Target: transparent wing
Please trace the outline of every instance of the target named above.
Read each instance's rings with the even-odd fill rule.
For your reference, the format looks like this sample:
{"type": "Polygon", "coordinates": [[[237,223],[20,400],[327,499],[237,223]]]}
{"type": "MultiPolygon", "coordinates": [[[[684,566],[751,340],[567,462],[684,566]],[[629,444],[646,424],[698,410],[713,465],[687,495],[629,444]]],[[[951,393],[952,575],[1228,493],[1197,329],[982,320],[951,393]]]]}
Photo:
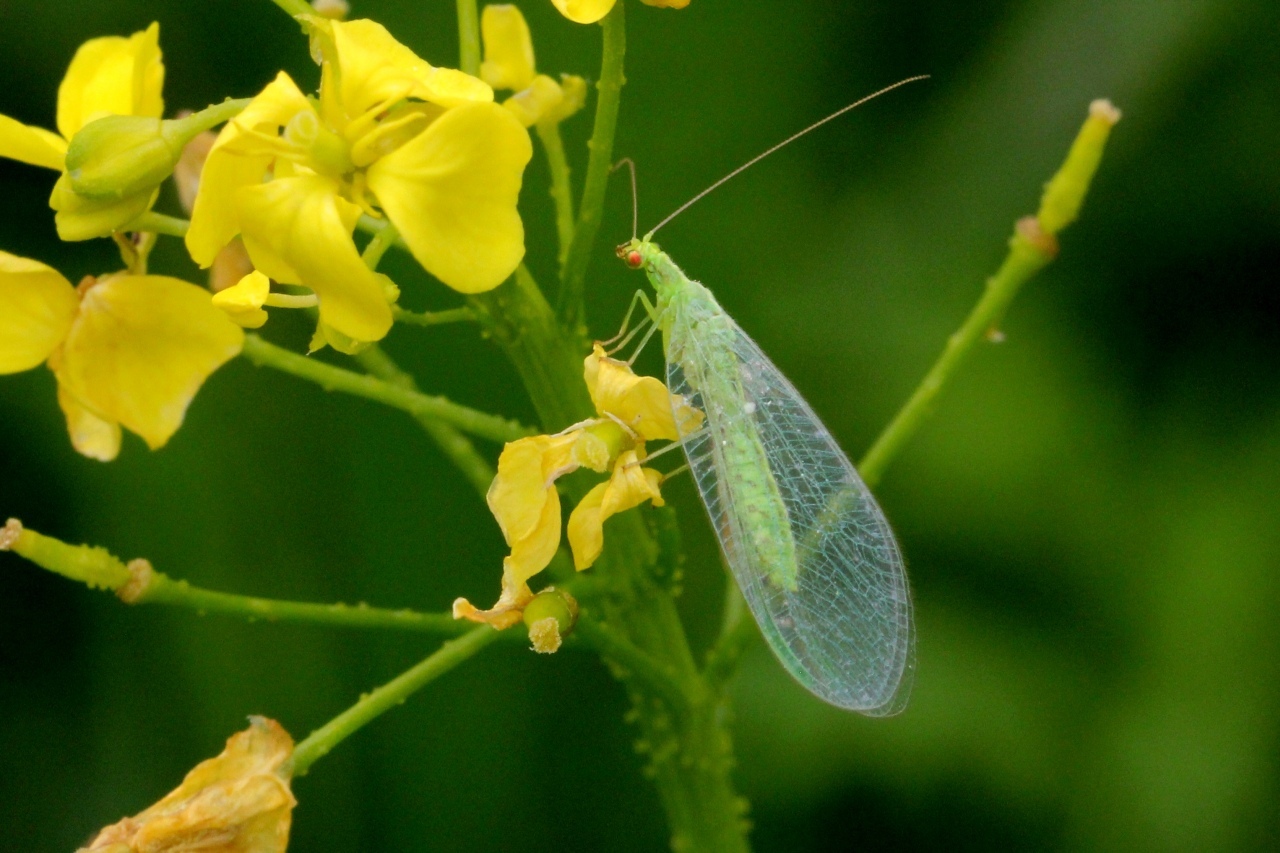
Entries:
{"type": "Polygon", "coordinates": [[[711,324],[688,317],[674,318],[668,340],[668,385],[707,413],[707,429],[685,438],[684,450],[730,568],[767,641],[787,670],[809,690],[834,705],[875,716],[894,714],[906,705],[914,668],[914,636],[911,599],[902,557],[886,518],[855,469],[811,408],[763,352],[728,316],[720,312],[711,324]],[[742,503],[750,498],[746,479],[724,452],[726,436],[744,425],[754,430],[786,510],[795,553],[795,584],[779,583],[779,568],[767,565],[749,537],[753,534],[742,503]],[[741,398],[723,390],[741,387],[741,398]]]}

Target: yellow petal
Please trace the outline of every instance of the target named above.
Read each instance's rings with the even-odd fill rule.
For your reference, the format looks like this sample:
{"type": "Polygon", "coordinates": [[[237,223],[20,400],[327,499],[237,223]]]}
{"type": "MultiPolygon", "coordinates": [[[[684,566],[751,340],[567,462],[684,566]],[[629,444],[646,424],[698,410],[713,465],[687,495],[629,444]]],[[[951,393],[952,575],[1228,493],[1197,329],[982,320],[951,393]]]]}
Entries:
{"type": "Polygon", "coordinates": [[[632,508],[648,500],[656,506],[664,505],[660,490],[663,475],[656,470],[643,468],[638,464],[636,451],[627,451],[618,457],[610,480],[595,487],[581,500],[570,516],[567,527],[567,537],[574,556],[575,568],[580,571],[590,567],[598,558],[603,548],[603,524],[611,516],[632,508]]]}
{"type": "Polygon", "coordinates": [[[507,4],[484,6],[481,18],[481,27],[484,49],[484,61],[481,67],[481,78],[494,89],[522,90],[532,82],[535,74],[535,57],[529,28],[522,14],[516,6],[507,4]]]}
{"type": "Polygon", "coordinates": [[[689,5],[690,0],[642,0],[645,4],[656,7],[678,9],[683,9],[689,5]]]}
{"type": "Polygon", "coordinates": [[[92,412],[77,400],[59,383],[57,395],[57,399],[66,419],[69,433],[74,449],[86,457],[105,462],[113,461],[119,453],[121,442],[121,429],[118,423],[105,420],[92,412]]]}
{"type": "Polygon", "coordinates": [[[561,529],[561,506],[559,496],[554,487],[548,489],[541,516],[537,523],[527,536],[511,543],[511,554],[504,561],[504,566],[516,581],[523,583],[546,568],[559,548],[561,529]]]}
{"type": "Polygon", "coordinates": [[[558,123],[568,118],[580,110],[585,104],[587,93],[587,84],[584,78],[574,75],[562,74],[559,85],[561,97],[558,103],[546,109],[542,117],[541,122],[558,123]]]}
{"type": "Polygon", "coordinates": [[[290,790],[289,762],[293,752],[293,741],[279,724],[266,718],[252,716],[250,728],[231,737],[221,755],[197,765],[178,788],[141,813],[104,829],[82,853],[159,853],[163,851],[207,851],[211,853],[285,853],[295,799],[290,790]]]}
{"type": "Polygon", "coordinates": [[[524,255],[524,229],[516,207],[524,168],[533,154],[528,134],[512,114],[495,104],[472,104],[449,110],[416,138],[374,163],[368,170],[369,186],[421,265],[448,286],[463,293],[477,293],[495,288],[511,275],[524,255]]]}
{"type": "Polygon", "coordinates": [[[62,171],[67,147],[67,142],[52,132],[39,128],[26,125],[6,116],[0,115],[0,157],[12,159],[26,163],[62,171]]]}
{"type": "Polygon", "coordinates": [[[517,580],[512,571],[511,559],[507,558],[504,562],[504,568],[501,597],[490,610],[480,610],[464,598],[455,599],[452,610],[454,618],[490,625],[497,630],[503,630],[521,622],[524,608],[534,597],[525,581],[517,580]]]}
{"type": "Polygon", "coordinates": [[[370,20],[360,19],[347,22],[326,21],[320,26],[331,29],[340,75],[340,100],[347,117],[354,119],[389,101],[409,97],[451,107],[466,103],[493,101],[492,89],[482,81],[453,69],[433,67],[395,39],[382,25],[370,20]]]}
{"type": "Polygon", "coordinates": [[[240,188],[261,183],[276,152],[268,142],[255,134],[265,134],[271,137],[299,111],[313,109],[306,98],[286,73],[280,72],[240,115],[223,128],[205,160],[185,241],[192,258],[202,267],[210,267],[219,252],[240,230],[235,204],[235,194],[240,188]]]}
{"type": "Polygon", "coordinates": [[[116,200],[86,198],[77,194],[72,190],[68,176],[64,172],[55,184],[49,200],[50,207],[55,211],[55,223],[58,235],[64,241],[81,241],[110,235],[125,228],[150,208],[158,196],[159,188],[116,200]]]}
{"type": "Polygon", "coordinates": [[[0,375],[32,369],[47,359],[66,336],[78,311],[79,300],[73,286],[57,271],[36,261],[0,252],[0,375]]]}
{"type": "Polygon", "coordinates": [[[603,549],[603,519],[601,513],[601,507],[609,482],[604,482],[593,487],[579,502],[571,513],[567,523],[567,537],[574,559],[576,569],[581,572],[595,563],[603,549]]]}
{"type": "Polygon", "coordinates": [[[212,304],[225,312],[232,321],[245,328],[260,328],[268,320],[268,315],[262,308],[270,292],[270,280],[260,272],[254,271],[244,276],[236,285],[215,293],[212,298],[212,304]]]}
{"type": "Polygon", "coordinates": [[[213,305],[208,291],[176,279],[158,276],[133,276],[121,274],[100,280],[83,295],[79,313],[66,340],[56,372],[59,381],[73,397],[105,421],[116,421],[142,437],[153,450],[163,446],[182,423],[187,407],[205,379],[222,364],[239,353],[244,333],[213,305]]]}
{"type": "Polygon", "coordinates": [[[64,138],[69,139],[83,126],[96,118],[109,114],[160,117],[163,111],[162,91],[164,71],[158,40],[159,24],[153,22],[149,28],[127,37],[103,37],[85,42],[78,50],[59,88],[57,114],[57,127],[64,138]]]}
{"type": "Polygon", "coordinates": [[[559,114],[564,100],[564,93],[559,84],[546,75],[537,75],[528,86],[506,100],[503,104],[526,128],[544,121],[551,115],[559,114]]]}
{"type": "Polygon", "coordinates": [[[566,17],[572,21],[579,23],[594,23],[602,19],[614,6],[616,0],[551,0],[557,9],[566,17]]]}
{"type": "Polygon", "coordinates": [[[318,294],[321,321],[354,341],[369,342],[383,338],[392,326],[392,314],[382,282],[363,262],[350,237],[361,209],[340,197],[338,182],[317,174],[281,179],[240,190],[236,199],[244,243],[256,268],[279,282],[306,286],[318,294]]]}
{"type": "Polygon", "coordinates": [[[646,440],[678,440],[698,427],[702,420],[702,413],[687,404],[682,396],[670,394],[665,385],[655,377],[643,377],[635,375],[629,366],[606,356],[598,343],[584,362],[584,375],[593,403],[601,414],[608,413],[617,418],[646,440]]]}

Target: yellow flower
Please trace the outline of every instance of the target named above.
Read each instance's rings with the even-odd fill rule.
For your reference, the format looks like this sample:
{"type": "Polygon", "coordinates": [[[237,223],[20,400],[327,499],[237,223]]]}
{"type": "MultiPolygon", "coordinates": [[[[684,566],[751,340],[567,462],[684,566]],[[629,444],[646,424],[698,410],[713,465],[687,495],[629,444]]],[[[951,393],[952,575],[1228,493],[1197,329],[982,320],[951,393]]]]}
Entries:
{"type": "Polygon", "coordinates": [[[533,595],[526,582],[548,565],[558,549],[561,536],[561,507],[555,480],[583,466],[599,473],[611,471],[610,479],[592,489],[571,514],[567,533],[578,571],[591,567],[603,548],[603,523],[611,516],[649,500],[661,506],[661,472],[641,467],[646,440],[676,440],[701,425],[702,413],[688,405],[682,397],[670,394],[658,379],[636,376],[626,364],[607,358],[599,343],[584,361],[584,378],[601,418],[579,424],[557,435],[524,438],[507,444],[499,459],[497,474],[488,492],[488,503],[512,552],[504,561],[501,598],[493,608],[483,612],[462,598],[454,602],[453,616],[490,624],[498,630],[516,624],[533,595]]]}
{"type": "Polygon", "coordinates": [[[240,351],[244,333],[211,304],[209,292],[188,283],[164,276],[137,276],[119,273],[98,279],[88,278],[77,288],[55,270],[39,262],[0,252],[0,374],[28,370],[47,360],[58,381],[58,395],[75,449],[92,458],[110,462],[119,452],[122,425],[141,436],[153,450],[163,446],[180,426],[189,403],[208,376],[240,351]]]}
{"type": "Polygon", "coordinates": [[[526,127],[544,123],[559,123],[581,109],[586,100],[586,82],[582,77],[564,74],[559,84],[550,77],[536,73],[534,52],[529,28],[521,12],[515,5],[487,5],[483,11],[481,21],[485,60],[481,67],[481,78],[495,89],[511,90],[516,93],[503,104],[526,127]]]}
{"type": "MultiPolygon", "coordinates": [[[[566,17],[573,21],[580,23],[595,23],[602,19],[613,7],[618,0],[551,0],[557,9],[566,17]]],[[[682,9],[689,5],[690,0],[641,0],[651,6],[678,9],[682,9]]]]}
{"type": "Polygon", "coordinates": [[[297,803],[290,789],[290,763],[294,744],[288,733],[274,720],[252,716],[250,728],[229,738],[222,754],[199,764],[189,772],[180,786],[145,811],[103,829],[81,853],[182,853],[199,850],[203,853],[282,853],[287,849],[292,809],[297,803]]]}
{"type": "Polygon", "coordinates": [[[59,88],[57,108],[57,134],[0,115],[0,156],[62,172],[50,198],[60,238],[71,241],[103,236],[123,228],[148,210],[157,195],[153,188],[121,199],[90,199],[74,194],[64,167],[69,140],[87,123],[107,115],[137,116],[157,118],[163,113],[162,89],[165,72],[158,43],[159,25],[155,24],[129,37],[94,38],[80,46],[59,88]]]}
{"type": "Polygon", "coordinates": [[[386,280],[364,266],[351,236],[361,212],[389,218],[421,265],[450,287],[468,294],[493,289],[511,274],[523,256],[523,228],[516,206],[524,168],[533,153],[527,133],[509,113],[492,103],[492,89],[460,71],[433,67],[395,40],[380,24],[365,20],[345,22],[313,18],[307,21],[323,65],[318,103],[309,100],[283,71],[222,131],[206,158],[186,240],[191,256],[204,267],[212,263],[220,250],[239,233],[256,268],[275,281],[307,287],[317,294],[324,340],[376,341],[386,335],[392,323],[386,280]]]}

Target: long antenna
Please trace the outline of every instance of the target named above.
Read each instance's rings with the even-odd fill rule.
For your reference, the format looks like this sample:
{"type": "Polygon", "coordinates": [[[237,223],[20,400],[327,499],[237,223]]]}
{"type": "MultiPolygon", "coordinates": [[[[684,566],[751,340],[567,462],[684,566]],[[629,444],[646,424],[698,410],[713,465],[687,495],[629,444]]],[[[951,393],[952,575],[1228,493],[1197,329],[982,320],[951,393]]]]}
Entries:
{"type": "Polygon", "coordinates": [[[683,204],[651,230],[646,237],[650,237],[680,214],[721,186],[747,169],[784,147],[834,119],[882,95],[907,84],[929,78],[930,75],[918,75],[901,80],[864,97],[842,108],[787,138],[732,171],[683,204]]]}
{"type": "Polygon", "coordinates": [[[628,157],[620,160],[611,167],[610,174],[625,165],[629,167],[633,202],[633,231],[632,238],[636,239],[638,230],[638,202],[636,165],[632,159],[628,157]]]}

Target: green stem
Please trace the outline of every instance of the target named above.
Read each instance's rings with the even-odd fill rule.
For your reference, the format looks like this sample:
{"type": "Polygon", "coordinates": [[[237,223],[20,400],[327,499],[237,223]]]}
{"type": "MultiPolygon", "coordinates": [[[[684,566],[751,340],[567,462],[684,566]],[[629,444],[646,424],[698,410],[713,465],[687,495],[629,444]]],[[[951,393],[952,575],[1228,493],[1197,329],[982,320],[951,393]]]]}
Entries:
{"type": "Polygon", "coordinates": [[[481,46],[479,20],[476,0],[457,0],[457,9],[460,49],[460,69],[471,76],[479,76],[481,61],[481,46]]]}
{"type": "MultiPolygon", "coordinates": [[[[635,666],[623,659],[624,652],[604,650],[630,697],[640,735],[639,747],[648,758],[648,772],[653,778],[671,826],[673,848],[702,851],[746,851],[744,805],[733,789],[730,774],[733,762],[722,696],[709,689],[699,672],[672,595],[678,555],[661,552],[640,513],[622,513],[610,520],[603,554],[596,567],[596,603],[611,632],[637,650],[651,666],[635,666]],[[678,686],[674,696],[668,682],[678,686]]],[[[550,432],[590,416],[594,411],[583,381],[581,355],[576,351],[577,335],[563,331],[528,271],[521,268],[513,279],[492,292],[471,298],[486,329],[505,350],[525,383],[542,422],[550,432]]],[[[573,475],[560,480],[568,496],[581,499],[592,479],[573,475]]]]}
{"type": "MultiPolygon", "coordinates": [[[[413,416],[442,451],[464,475],[483,500],[495,476],[494,468],[476,450],[472,442],[460,431],[442,419],[422,412],[416,412],[413,416]]],[[[411,375],[401,369],[380,347],[373,344],[355,357],[368,372],[393,385],[413,393],[418,393],[416,383],[411,375]]]]}
{"type": "Polygon", "coordinates": [[[598,98],[592,137],[589,144],[590,153],[576,229],[563,268],[562,283],[558,304],[558,313],[565,327],[575,332],[585,325],[583,298],[587,270],[601,221],[607,185],[612,167],[613,147],[622,87],[624,83],[624,62],[626,43],[624,2],[617,2],[603,20],[603,53],[600,77],[597,84],[598,98]]]}
{"type": "Polygon", "coordinates": [[[758,635],[756,624],[737,585],[731,579],[727,579],[725,600],[725,610],[720,634],[707,656],[703,676],[712,690],[722,692],[729,683],[744,653],[758,635]]]}
{"type": "Polygon", "coordinates": [[[189,220],[162,214],[153,211],[149,211],[130,223],[124,230],[130,231],[149,232],[181,238],[185,237],[190,225],[189,220]]]}
{"type": "Polygon", "coordinates": [[[442,421],[464,432],[501,443],[515,440],[531,432],[519,423],[455,403],[443,397],[423,394],[372,376],[363,375],[294,353],[269,343],[254,334],[245,337],[242,354],[253,364],[272,368],[314,382],[329,391],[338,391],[383,403],[416,416],[424,416],[442,421]]]}
{"type": "Polygon", "coordinates": [[[555,432],[571,424],[595,414],[583,378],[582,346],[576,345],[573,339],[562,334],[551,308],[529,270],[522,264],[511,279],[495,290],[470,297],[471,304],[486,332],[503,347],[529,392],[542,425],[547,432],[555,432]]]}
{"type": "Polygon", "coordinates": [[[660,695],[676,713],[688,714],[690,701],[680,681],[670,667],[646,653],[609,627],[606,623],[599,622],[582,613],[571,636],[579,637],[582,642],[623,670],[618,674],[621,679],[634,675],[660,695]]]}
{"type": "Polygon", "coordinates": [[[372,238],[363,251],[361,256],[364,263],[371,271],[375,271],[387,249],[396,242],[400,234],[393,224],[388,221],[383,228],[375,232],[372,238]]]}
{"type": "Polygon", "coordinates": [[[558,242],[559,247],[558,256],[561,277],[563,278],[565,266],[575,230],[574,215],[570,171],[558,122],[546,122],[535,126],[545,153],[551,178],[550,194],[555,205],[558,242]]]}
{"type": "Polygon", "coordinates": [[[275,4],[292,17],[296,17],[304,15],[315,15],[315,10],[311,5],[303,0],[272,0],[275,4]]]}
{"type": "Polygon", "coordinates": [[[1024,284],[1056,257],[1058,251],[1057,234],[1075,220],[1099,165],[1112,128],[1122,115],[1108,100],[1096,100],[1090,105],[1089,113],[1060,168],[1046,185],[1037,215],[1017,221],[1007,256],[998,271],[987,282],[985,291],[958,331],[951,336],[939,358],[899,412],[879,436],[858,466],[865,483],[874,489],[887,467],[932,412],[938,393],[979,342],[994,337],[1009,306],[1024,284]]]}
{"type": "Polygon", "coordinates": [[[446,642],[439,650],[391,681],[362,696],[355,704],[313,732],[295,747],[293,755],[293,773],[295,777],[305,775],[315,762],[329,753],[336,745],[385,712],[400,704],[415,692],[476,654],[499,637],[499,633],[486,626],[478,626],[454,640],[446,642]]]}
{"type": "Polygon", "coordinates": [[[198,587],[147,568],[141,573],[137,570],[140,561],[130,565],[135,575],[146,574],[123,588],[121,596],[128,604],[162,604],[195,610],[201,613],[214,613],[270,622],[298,623],[349,628],[399,630],[456,636],[470,629],[470,624],[457,621],[448,613],[425,613],[404,609],[373,608],[365,605],[329,604],[280,600],[221,592],[198,587]]]}
{"type": "Polygon", "coordinates": [[[859,470],[868,487],[875,488],[888,466],[932,412],[937,396],[952,375],[980,341],[988,339],[996,331],[1010,304],[1025,283],[1052,260],[1053,254],[1047,250],[1035,219],[1029,217],[1020,221],[1009,245],[1009,252],[1000,268],[987,282],[985,291],[962,325],[948,340],[943,352],[906,403],[876,440],[859,464],[859,470]]]}
{"type": "Polygon", "coordinates": [[[432,312],[414,312],[393,305],[393,315],[396,322],[425,327],[462,322],[477,322],[476,313],[471,309],[466,307],[432,312]]]}

